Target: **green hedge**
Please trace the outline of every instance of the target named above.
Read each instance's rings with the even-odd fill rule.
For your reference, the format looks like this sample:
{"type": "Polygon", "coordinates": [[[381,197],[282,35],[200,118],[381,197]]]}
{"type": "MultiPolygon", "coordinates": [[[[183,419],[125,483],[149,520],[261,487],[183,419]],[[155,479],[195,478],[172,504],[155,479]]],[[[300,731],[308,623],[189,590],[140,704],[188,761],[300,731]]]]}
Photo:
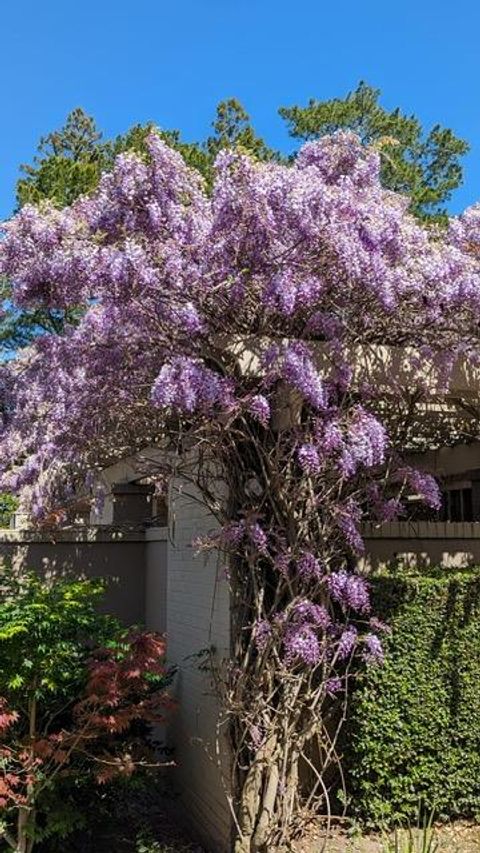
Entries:
{"type": "Polygon", "coordinates": [[[420,802],[443,818],[480,815],[480,573],[478,569],[404,579],[385,577],[375,579],[373,586],[374,611],[392,626],[394,633],[387,639],[385,664],[364,674],[353,696],[345,737],[344,757],[352,814],[373,825],[413,819],[417,814],[420,802]]]}

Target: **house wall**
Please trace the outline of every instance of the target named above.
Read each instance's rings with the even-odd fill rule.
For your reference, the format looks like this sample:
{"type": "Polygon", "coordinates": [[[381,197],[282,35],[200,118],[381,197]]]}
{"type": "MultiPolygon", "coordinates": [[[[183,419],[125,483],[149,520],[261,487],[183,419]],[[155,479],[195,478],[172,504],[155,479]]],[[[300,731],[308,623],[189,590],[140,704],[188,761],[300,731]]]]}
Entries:
{"type": "Polygon", "coordinates": [[[444,447],[411,456],[411,463],[426,470],[440,478],[456,476],[460,474],[471,470],[480,469],[480,442],[472,442],[468,444],[461,444],[451,447],[444,447]]]}
{"type": "Polygon", "coordinates": [[[191,542],[195,537],[206,534],[215,527],[215,521],[188,486],[178,481],[170,495],[171,525],[168,545],[167,618],[169,661],[179,666],[175,685],[179,708],[173,716],[169,736],[174,745],[177,764],[175,777],[182,794],[184,814],[188,815],[197,835],[211,853],[226,853],[230,850],[231,818],[221,776],[229,774],[229,757],[227,744],[222,741],[216,753],[216,726],[219,714],[218,703],[214,696],[209,674],[199,668],[198,653],[207,648],[214,648],[214,659],[217,663],[230,656],[230,596],[222,564],[214,555],[195,555],[191,542]]]}

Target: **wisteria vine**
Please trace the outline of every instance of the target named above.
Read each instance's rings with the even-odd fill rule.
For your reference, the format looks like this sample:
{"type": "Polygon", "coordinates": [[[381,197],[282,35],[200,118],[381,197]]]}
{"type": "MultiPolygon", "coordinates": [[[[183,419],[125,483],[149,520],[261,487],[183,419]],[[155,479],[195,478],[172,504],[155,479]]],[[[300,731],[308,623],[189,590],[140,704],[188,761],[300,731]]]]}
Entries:
{"type": "MultiPolygon", "coordinates": [[[[371,612],[367,580],[355,571],[363,547],[362,523],[400,518],[411,493],[438,508],[440,495],[434,479],[414,468],[404,453],[420,434],[422,443],[437,440],[439,427],[451,441],[466,428],[460,414],[467,409],[449,385],[457,367],[476,369],[479,363],[480,207],[473,207],[442,231],[423,228],[407,212],[408,200],[380,187],[378,153],[362,146],[353,134],[341,133],[304,146],[291,166],[257,162],[237,152],[220,153],[212,192],[154,132],[148,140],[148,156],[121,155],[96,192],[65,209],[25,207],[6,225],[0,247],[0,274],[9,277],[18,306],[80,307],[83,319],[62,335],[41,335],[33,346],[2,367],[1,489],[15,491],[38,524],[89,488],[102,466],[155,445],[175,460],[175,475],[192,479],[220,525],[196,547],[219,550],[228,558],[233,603],[234,655],[215,670],[233,757],[229,792],[237,828],[236,853],[271,849],[291,838],[318,809],[328,814],[342,772],[336,745],[354,668],[381,662],[383,626],[371,612]],[[426,407],[438,399],[449,401],[449,418],[441,406],[425,417],[426,407]]],[[[470,431],[476,423],[469,400],[470,431]]],[[[164,479],[174,475],[165,463],[164,479]]]]}

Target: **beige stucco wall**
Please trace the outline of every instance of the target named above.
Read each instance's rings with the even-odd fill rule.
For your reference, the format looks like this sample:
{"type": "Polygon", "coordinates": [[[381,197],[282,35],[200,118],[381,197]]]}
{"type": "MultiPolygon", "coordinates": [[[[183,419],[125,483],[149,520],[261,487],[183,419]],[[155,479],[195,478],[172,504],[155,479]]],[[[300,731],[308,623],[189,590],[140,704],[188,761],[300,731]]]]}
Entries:
{"type": "Polygon", "coordinates": [[[150,528],[145,531],[145,622],[147,629],[164,633],[167,629],[167,543],[168,531],[164,526],[160,528],[150,528]]]}
{"type": "MultiPolygon", "coordinates": [[[[352,381],[357,384],[367,382],[384,391],[388,397],[392,392],[392,379],[400,386],[408,389],[421,383],[427,397],[435,400],[439,397],[460,397],[478,399],[480,380],[480,372],[467,358],[456,362],[451,373],[447,394],[443,388],[443,370],[434,366],[426,359],[415,348],[373,344],[353,344],[344,347],[345,360],[353,369],[352,381]]],[[[261,360],[265,347],[272,342],[270,338],[254,336],[241,336],[227,337],[221,334],[219,344],[228,348],[236,356],[239,366],[244,374],[257,375],[260,371],[261,360]]],[[[331,346],[321,342],[310,342],[318,370],[328,379],[336,368],[335,362],[331,355],[331,346]]]]}
{"type": "Polygon", "coordinates": [[[130,532],[122,530],[95,528],[59,530],[51,534],[27,530],[0,531],[0,559],[10,558],[16,565],[43,571],[64,573],[70,571],[92,577],[110,577],[111,582],[107,591],[103,608],[128,624],[143,624],[145,615],[145,536],[142,530],[130,532]]]}
{"type": "Polygon", "coordinates": [[[480,564],[480,522],[392,522],[379,526],[365,525],[364,532],[366,555],[362,562],[364,567],[377,568],[393,562],[410,566],[451,566],[462,567],[480,564]]]}

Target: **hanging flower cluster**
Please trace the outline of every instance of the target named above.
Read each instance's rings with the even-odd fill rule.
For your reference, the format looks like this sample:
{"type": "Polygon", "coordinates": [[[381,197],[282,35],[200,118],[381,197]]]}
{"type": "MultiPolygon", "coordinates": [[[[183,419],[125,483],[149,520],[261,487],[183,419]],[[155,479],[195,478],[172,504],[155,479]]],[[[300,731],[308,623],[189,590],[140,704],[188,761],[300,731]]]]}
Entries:
{"type": "Polygon", "coordinates": [[[363,547],[362,522],[399,517],[412,491],[434,507],[440,502],[437,484],[402,458],[407,438],[420,424],[427,435],[432,419],[421,418],[422,405],[432,392],[446,394],[455,368],[467,361],[472,369],[479,365],[480,261],[480,212],[473,207],[441,233],[424,228],[407,213],[408,200],[381,188],[379,154],[363,147],[354,134],[341,132],[304,146],[293,164],[260,163],[232,150],[219,154],[212,192],[154,132],[148,140],[148,156],[121,155],[96,192],[63,210],[26,206],[5,225],[0,248],[0,275],[9,277],[18,306],[80,307],[83,319],[61,336],[45,335],[0,371],[3,425],[0,437],[0,488],[17,492],[31,515],[41,523],[52,509],[89,487],[93,471],[116,459],[156,444],[186,460],[182,475],[194,480],[221,526],[201,547],[222,549],[230,559],[236,629],[234,659],[220,683],[225,713],[231,721],[239,852],[262,848],[286,838],[304,808],[324,807],[336,754],[336,706],[346,695],[354,661],[378,662],[382,659],[381,628],[370,616],[368,585],[352,570],[363,547]],[[312,745],[317,759],[316,779],[309,794],[298,783],[298,766],[312,745]]]}

